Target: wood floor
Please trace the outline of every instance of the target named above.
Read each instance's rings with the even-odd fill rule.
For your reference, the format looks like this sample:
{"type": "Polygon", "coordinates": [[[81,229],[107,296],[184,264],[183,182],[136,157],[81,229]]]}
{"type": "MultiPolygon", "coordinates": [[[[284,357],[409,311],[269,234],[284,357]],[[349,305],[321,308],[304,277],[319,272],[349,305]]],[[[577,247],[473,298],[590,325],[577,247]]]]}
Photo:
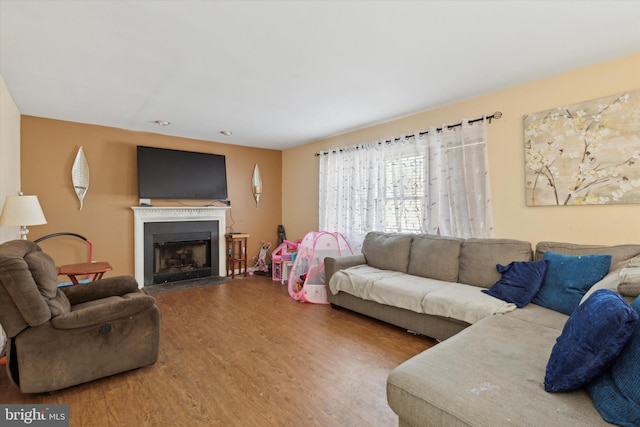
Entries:
{"type": "Polygon", "coordinates": [[[159,361],[154,365],[63,390],[51,395],[22,395],[9,381],[3,368],[0,373],[0,403],[69,404],[71,426],[364,426],[396,426],[397,418],[386,403],[386,378],[389,371],[403,361],[436,344],[431,339],[410,334],[403,330],[345,310],[334,310],[330,306],[299,303],[289,298],[285,287],[267,277],[256,276],[221,284],[163,293],[155,295],[163,315],[159,361]]]}

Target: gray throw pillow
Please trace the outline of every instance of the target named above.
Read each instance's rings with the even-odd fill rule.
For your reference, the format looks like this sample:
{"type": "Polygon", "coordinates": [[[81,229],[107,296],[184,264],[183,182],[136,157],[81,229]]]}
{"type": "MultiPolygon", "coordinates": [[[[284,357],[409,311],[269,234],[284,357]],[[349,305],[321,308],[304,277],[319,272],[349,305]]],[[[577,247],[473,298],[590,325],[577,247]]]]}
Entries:
{"type": "Polygon", "coordinates": [[[624,296],[631,297],[636,297],[640,295],[640,267],[628,267],[621,270],[619,274],[620,276],[620,282],[618,286],[618,292],[624,296]]]}

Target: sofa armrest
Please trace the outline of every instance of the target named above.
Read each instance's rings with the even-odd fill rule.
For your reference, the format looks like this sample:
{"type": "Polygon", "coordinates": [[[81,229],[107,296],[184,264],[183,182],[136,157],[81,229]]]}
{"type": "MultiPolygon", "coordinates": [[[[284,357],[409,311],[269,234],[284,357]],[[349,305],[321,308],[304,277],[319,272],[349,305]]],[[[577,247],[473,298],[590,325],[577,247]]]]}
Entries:
{"type": "Polygon", "coordinates": [[[131,276],[116,276],[95,281],[87,284],[70,286],[60,288],[66,295],[72,306],[78,304],[87,302],[112,296],[121,296],[130,293],[137,292],[139,288],[136,280],[131,276]]]}
{"type": "Polygon", "coordinates": [[[355,266],[360,265],[366,264],[366,257],[362,254],[355,255],[346,256],[338,257],[327,257],[324,259],[325,271],[325,283],[328,284],[330,280],[334,273],[340,270],[355,266]]]}
{"type": "Polygon", "coordinates": [[[57,329],[74,329],[107,323],[121,318],[131,316],[135,314],[151,308],[155,305],[155,299],[151,296],[140,293],[126,294],[122,297],[110,298],[101,303],[90,304],[86,306],[55,317],[51,321],[52,326],[57,329]]]}

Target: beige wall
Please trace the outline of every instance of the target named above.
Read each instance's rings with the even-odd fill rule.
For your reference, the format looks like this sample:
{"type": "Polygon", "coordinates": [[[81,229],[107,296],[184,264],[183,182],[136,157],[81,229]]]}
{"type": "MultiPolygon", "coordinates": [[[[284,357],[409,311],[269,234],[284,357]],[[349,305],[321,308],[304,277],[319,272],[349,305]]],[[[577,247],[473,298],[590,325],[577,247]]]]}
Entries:
{"type": "MultiPolygon", "coordinates": [[[[0,77],[0,205],[2,206],[7,195],[16,195],[20,190],[20,113],[1,75],[0,77]]],[[[0,227],[0,242],[15,239],[18,235],[18,227],[0,227]]]]}
{"type": "MultiPolygon", "coordinates": [[[[31,227],[31,239],[57,231],[74,231],[89,237],[95,244],[95,259],[109,259],[118,274],[133,274],[133,221],[130,206],[137,205],[135,163],[135,145],[147,145],[223,154],[227,156],[229,194],[234,206],[227,219],[234,230],[251,233],[250,253],[257,251],[260,241],[277,241],[276,226],[281,223],[285,225],[288,239],[293,240],[318,227],[318,159],[313,155],[318,151],[420,131],[432,126],[455,122],[463,118],[474,118],[500,110],[504,117],[489,125],[489,153],[496,236],[522,239],[534,242],[548,240],[610,244],[640,241],[640,205],[575,206],[565,207],[526,207],[524,192],[523,116],[529,113],[640,88],[640,53],[481,96],[282,152],[165,136],[26,116],[22,117],[21,142],[22,188],[25,193],[39,196],[49,224],[31,227]],[[91,168],[91,183],[83,211],[78,211],[78,202],[70,182],[71,165],[79,146],[83,146],[91,168]],[[265,188],[258,211],[255,207],[250,186],[250,179],[255,162],[259,164],[265,188]]],[[[52,240],[42,246],[54,255],[58,263],[75,262],[86,254],[73,243],[56,243],[52,240]]],[[[21,131],[15,126],[12,135],[21,131]]],[[[4,107],[0,119],[5,120],[4,107]]]]}
{"type": "Polygon", "coordinates": [[[283,152],[283,221],[290,239],[297,238],[318,227],[318,160],[313,154],[319,151],[411,133],[446,123],[458,122],[464,118],[475,118],[500,110],[504,116],[488,126],[489,156],[496,237],[523,239],[534,243],[545,240],[606,244],[640,243],[640,204],[594,206],[542,207],[526,207],[525,200],[523,131],[523,116],[526,114],[640,88],[640,53],[632,55],[460,102],[292,149],[283,152]]]}
{"type": "MultiPolygon", "coordinates": [[[[31,227],[30,240],[50,233],[68,231],[78,233],[90,239],[94,245],[94,260],[107,260],[114,268],[113,274],[134,274],[133,233],[133,212],[129,207],[138,206],[136,164],[136,145],[143,145],[221,154],[226,156],[229,197],[233,207],[227,214],[227,226],[236,231],[249,233],[249,255],[257,252],[261,241],[277,242],[277,227],[281,222],[281,152],[139,132],[27,116],[23,116],[21,145],[22,161],[22,188],[25,193],[38,195],[48,221],[47,225],[31,227]],[[90,184],[82,212],[71,183],[71,167],[80,146],[84,149],[90,168],[90,184]],[[264,190],[258,210],[251,191],[251,178],[256,162],[260,168],[264,190]]],[[[53,256],[57,264],[84,262],[87,256],[84,246],[78,239],[61,238],[44,241],[41,247],[53,256]]],[[[175,202],[152,200],[155,206],[177,205],[175,202]]],[[[192,205],[203,205],[204,201],[193,201],[192,205]]]]}

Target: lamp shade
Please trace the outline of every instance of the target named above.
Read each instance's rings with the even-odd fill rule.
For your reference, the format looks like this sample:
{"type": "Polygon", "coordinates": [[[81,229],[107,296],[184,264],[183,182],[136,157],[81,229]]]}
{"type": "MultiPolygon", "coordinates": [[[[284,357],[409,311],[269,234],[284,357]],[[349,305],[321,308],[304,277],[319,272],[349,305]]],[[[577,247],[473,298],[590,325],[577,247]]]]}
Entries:
{"type": "Polygon", "coordinates": [[[33,195],[13,195],[6,197],[5,202],[0,219],[0,225],[5,226],[22,226],[47,224],[47,222],[39,202],[37,196],[33,195]]]}

